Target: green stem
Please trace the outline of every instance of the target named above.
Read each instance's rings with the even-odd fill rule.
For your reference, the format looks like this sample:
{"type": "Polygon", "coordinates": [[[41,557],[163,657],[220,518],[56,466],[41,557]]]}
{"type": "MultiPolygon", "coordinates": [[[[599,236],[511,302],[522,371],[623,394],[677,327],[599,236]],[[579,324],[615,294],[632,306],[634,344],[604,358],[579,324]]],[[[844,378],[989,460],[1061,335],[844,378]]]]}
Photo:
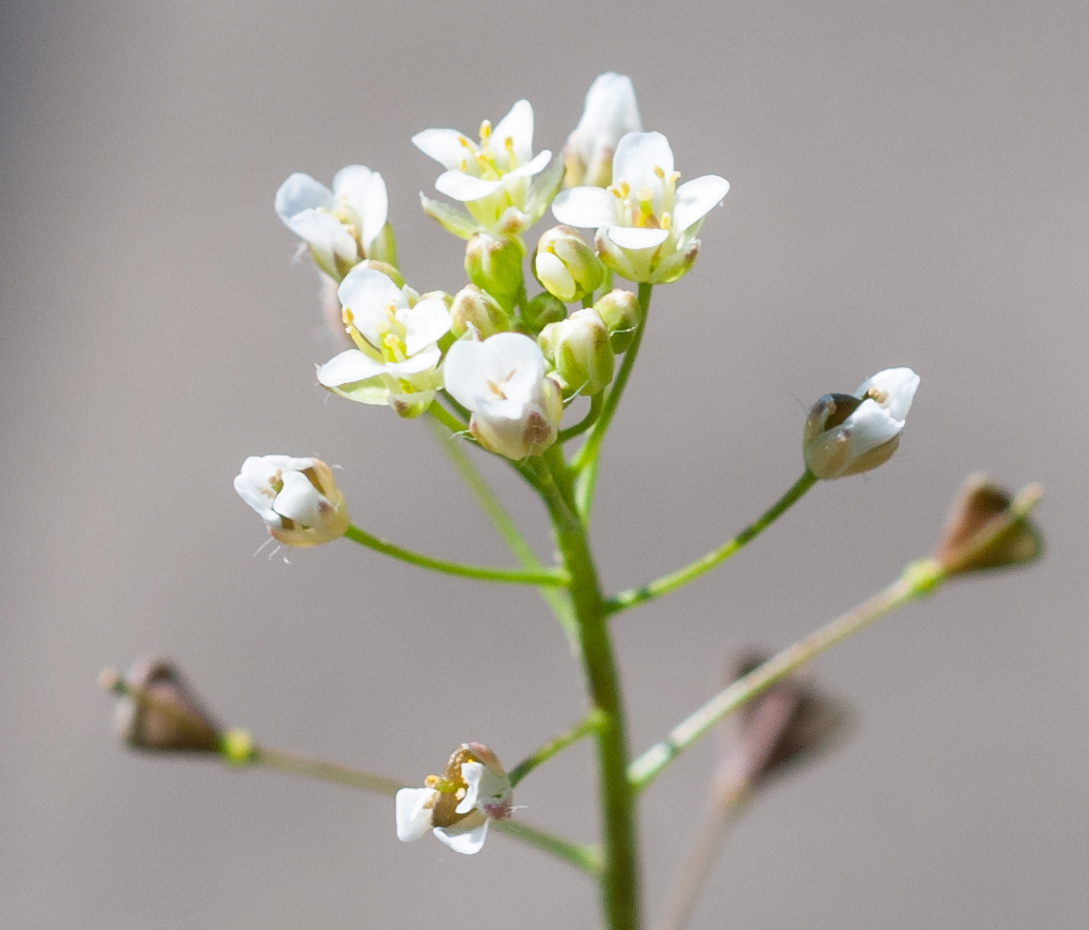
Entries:
{"type": "Polygon", "coordinates": [[[614,613],[651,600],[676,589],[708,572],[730,557],[759,535],[806,493],[819,480],[807,470],[782,497],[755,521],[727,542],[686,566],[640,587],[620,592],[608,600],[608,611],[614,613]]]}
{"type": "MultiPolygon", "coordinates": [[[[341,765],[307,758],[262,746],[255,746],[246,761],[253,765],[258,765],[285,773],[329,782],[393,797],[401,788],[412,787],[398,781],[341,765]]],[[[574,843],[520,821],[495,821],[492,826],[496,830],[557,857],[592,875],[600,870],[598,854],[596,848],[574,843]]]]}
{"type": "Polygon", "coordinates": [[[910,564],[898,580],[862,604],[784,650],[748,674],[737,680],[675,727],[666,739],[652,746],[629,766],[629,779],[636,791],[642,791],[686,749],[707,733],[717,722],[799,667],[837,643],[851,636],[879,618],[933,590],[945,577],[941,567],[930,559],[910,564]]]}
{"type": "Polygon", "coordinates": [[[584,520],[588,519],[594,495],[600,446],[618,406],[638,354],[649,316],[652,285],[641,282],[638,286],[638,298],[642,311],[642,317],[609,392],[604,401],[603,408],[589,436],[572,461],[571,467],[579,476],[577,491],[577,510],[584,520]]]}
{"type": "MultiPolygon", "coordinates": [[[[456,434],[463,433],[467,431],[468,416],[466,415],[464,420],[460,420],[443,407],[437,400],[428,407],[428,412],[433,419],[443,424],[451,433],[456,434]]],[[[451,397],[447,396],[447,400],[453,405],[455,403],[451,397]]]]}
{"type": "Polygon", "coordinates": [[[601,830],[603,847],[602,904],[606,925],[611,930],[638,930],[640,923],[640,900],[635,803],[636,794],[626,775],[628,752],[619,676],[608,631],[606,610],[584,523],[575,513],[571,476],[560,451],[554,447],[544,460],[536,459],[543,495],[552,520],[557,547],[571,578],[569,589],[578,623],[578,637],[591,712],[600,720],[595,730],[598,763],[601,830]]]}
{"type": "Polygon", "coordinates": [[[509,775],[513,787],[520,782],[533,770],[585,736],[597,730],[602,724],[600,717],[593,709],[585,719],[547,742],[513,768],[509,775]]]}
{"type": "Polygon", "coordinates": [[[562,444],[581,434],[594,425],[600,414],[603,404],[604,393],[600,392],[590,397],[590,407],[585,417],[577,424],[567,429],[560,431],[557,438],[557,443],[562,444]]]}
{"type": "MultiPolygon", "coordinates": [[[[458,473],[475,497],[480,507],[491,521],[518,561],[525,569],[535,571],[544,567],[514,522],[507,513],[462,446],[451,437],[438,418],[429,418],[429,423],[436,438],[458,473]]],[[[576,623],[570,601],[562,592],[551,586],[539,586],[537,591],[559,621],[572,648],[577,648],[576,623]]]]}
{"type": "Polygon", "coordinates": [[[348,539],[381,553],[420,567],[456,576],[498,582],[562,587],[567,585],[569,579],[565,573],[556,569],[520,570],[468,565],[432,558],[385,541],[350,524],[344,535],[348,539]]]}

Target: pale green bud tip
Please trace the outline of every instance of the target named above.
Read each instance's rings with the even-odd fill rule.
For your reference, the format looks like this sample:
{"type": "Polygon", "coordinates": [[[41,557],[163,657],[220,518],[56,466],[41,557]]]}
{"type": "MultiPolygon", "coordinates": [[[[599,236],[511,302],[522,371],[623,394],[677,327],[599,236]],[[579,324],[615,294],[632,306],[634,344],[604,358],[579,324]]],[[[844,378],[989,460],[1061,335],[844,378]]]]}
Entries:
{"type": "Polygon", "coordinates": [[[974,571],[1012,567],[1034,561],[1043,551],[1042,537],[1028,515],[1043,494],[1040,485],[1029,485],[1014,499],[1001,487],[982,474],[973,474],[966,479],[952,505],[940,539],[933,554],[933,559],[947,575],[954,575],[974,571]]]}
{"type": "Polygon", "coordinates": [[[453,320],[451,331],[455,336],[460,337],[467,331],[470,325],[476,329],[482,340],[498,332],[510,331],[511,327],[510,317],[492,296],[475,285],[468,285],[456,294],[450,307],[453,320]]]}
{"type": "Polygon", "coordinates": [[[563,302],[549,292],[545,292],[535,296],[523,307],[521,320],[525,327],[532,331],[538,331],[550,323],[559,322],[567,317],[567,309],[563,302]]]}
{"type": "Polygon", "coordinates": [[[604,267],[590,246],[585,243],[575,229],[561,225],[546,232],[540,238],[534,262],[534,271],[541,284],[553,295],[565,302],[580,300],[597,289],[604,278],[604,267]]]}
{"type": "Polygon", "coordinates": [[[643,310],[635,293],[622,289],[615,289],[602,297],[594,305],[594,309],[598,312],[609,332],[612,346],[615,352],[622,353],[629,347],[639,326],[643,319],[643,310]]]}
{"type": "Polygon", "coordinates": [[[253,760],[255,745],[252,735],[246,730],[236,728],[227,731],[222,736],[220,741],[219,750],[225,761],[233,765],[244,765],[249,763],[253,760]]]}
{"type": "Polygon", "coordinates": [[[525,247],[518,237],[494,238],[481,232],[473,235],[467,244],[465,256],[465,271],[471,282],[489,293],[503,306],[509,310],[523,287],[522,262],[525,256],[525,247]]]}
{"type": "Polygon", "coordinates": [[[588,308],[574,312],[569,319],[548,325],[539,336],[538,343],[560,380],[560,386],[565,396],[580,394],[589,396],[598,393],[611,382],[615,363],[615,354],[610,344],[608,330],[596,310],[588,308]]]}

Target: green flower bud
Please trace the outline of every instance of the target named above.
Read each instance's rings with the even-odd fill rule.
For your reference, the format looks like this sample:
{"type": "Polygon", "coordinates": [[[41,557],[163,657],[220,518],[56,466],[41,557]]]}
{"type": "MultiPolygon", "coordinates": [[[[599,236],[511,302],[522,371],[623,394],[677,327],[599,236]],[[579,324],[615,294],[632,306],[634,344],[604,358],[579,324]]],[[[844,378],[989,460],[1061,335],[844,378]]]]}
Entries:
{"type": "Polygon", "coordinates": [[[484,233],[475,233],[467,244],[465,258],[465,270],[472,283],[491,294],[508,312],[512,310],[519,294],[523,289],[522,263],[525,256],[525,245],[516,237],[496,239],[484,233]]]}
{"type": "Polygon", "coordinates": [[[548,324],[558,322],[566,319],[567,309],[563,302],[548,292],[542,292],[529,301],[523,308],[521,318],[526,328],[534,332],[538,332],[548,324]]]}
{"type": "Polygon", "coordinates": [[[616,353],[623,353],[629,347],[637,329],[643,318],[643,311],[635,293],[623,289],[616,289],[603,296],[594,305],[594,309],[599,313],[609,332],[612,347],[616,353]]]}
{"type": "Polygon", "coordinates": [[[591,308],[577,310],[567,320],[547,325],[538,338],[538,343],[560,380],[562,390],[565,397],[576,394],[593,395],[604,389],[612,380],[615,358],[610,342],[608,330],[597,311],[591,308]]]}
{"type": "Polygon", "coordinates": [[[470,325],[476,330],[480,338],[484,339],[498,332],[510,331],[511,327],[510,317],[492,296],[475,285],[470,284],[457,293],[450,308],[453,319],[451,331],[459,339],[468,329],[470,325]]]}
{"type": "Polygon", "coordinates": [[[540,238],[534,262],[534,271],[541,284],[553,295],[565,302],[580,300],[597,289],[604,278],[604,267],[590,246],[585,243],[575,229],[561,225],[546,232],[540,238]]]}
{"type": "Polygon", "coordinates": [[[379,260],[369,259],[358,263],[357,267],[364,269],[372,269],[381,272],[391,279],[399,288],[405,287],[405,280],[396,267],[391,263],[379,260]]]}

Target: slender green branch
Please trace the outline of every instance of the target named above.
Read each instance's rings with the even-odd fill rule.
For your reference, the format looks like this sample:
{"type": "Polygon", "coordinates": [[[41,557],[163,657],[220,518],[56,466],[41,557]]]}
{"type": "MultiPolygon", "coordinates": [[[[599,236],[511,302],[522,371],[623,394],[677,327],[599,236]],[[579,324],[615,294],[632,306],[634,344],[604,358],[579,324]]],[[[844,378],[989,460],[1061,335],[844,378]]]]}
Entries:
{"type": "Polygon", "coordinates": [[[636,330],[612,385],[604,401],[603,409],[586,441],[572,461],[572,468],[578,475],[577,508],[583,519],[588,519],[595,487],[600,446],[613,418],[636,360],[649,317],[652,284],[639,283],[638,288],[638,297],[642,312],[642,318],[636,330]]]}
{"type": "Polygon", "coordinates": [[[514,767],[509,774],[512,786],[516,786],[533,770],[565,749],[601,727],[603,723],[599,713],[592,709],[588,716],[572,727],[548,741],[514,767]]]}
{"type": "Polygon", "coordinates": [[[592,427],[599,417],[603,404],[604,392],[600,392],[590,397],[590,407],[586,415],[580,422],[569,428],[559,432],[557,439],[558,444],[564,443],[576,437],[592,427]]]}
{"type": "Polygon", "coordinates": [[[545,460],[534,460],[553,525],[557,547],[571,576],[570,595],[578,621],[579,646],[591,711],[597,714],[601,725],[595,729],[598,765],[603,867],[601,878],[602,909],[606,925],[611,930],[640,930],[640,884],[634,790],[626,774],[628,755],[626,729],[618,669],[608,631],[606,610],[584,522],[574,511],[571,476],[561,452],[550,450],[545,460]]]}
{"type": "MultiPolygon", "coordinates": [[[[285,773],[329,782],[388,796],[394,796],[401,788],[412,787],[398,781],[341,765],[307,758],[261,746],[254,746],[246,760],[249,764],[258,765],[285,773]]],[[[498,821],[493,824],[494,829],[563,860],[589,874],[595,874],[600,870],[599,855],[594,847],[574,843],[520,821],[498,821]]]]}
{"type": "MultiPolygon", "coordinates": [[[[436,399],[427,410],[430,416],[445,426],[452,434],[465,433],[468,428],[467,424],[469,417],[466,411],[464,418],[460,420],[443,407],[436,399]]],[[[453,405],[453,399],[446,395],[448,401],[453,405]]]]}
{"type": "Polygon", "coordinates": [[[651,600],[676,589],[710,571],[734,554],[759,535],[803,496],[819,480],[807,470],[782,497],[755,521],[727,542],[686,566],[640,587],[621,592],[609,599],[608,610],[614,613],[651,600]]]}
{"type": "Polygon", "coordinates": [[[862,604],[784,650],[748,674],[734,682],[676,726],[664,740],[650,747],[631,764],[628,771],[629,780],[638,791],[643,790],[686,749],[702,737],[720,720],[802,665],[819,655],[832,646],[856,633],[879,618],[933,590],[944,578],[941,567],[930,559],[910,564],[898,580],[862,604]]]}
{"type": "MultiPolygon", "coordinates": [[[[434,418],[428,419],[433,434],[458,473],[475,497],[480,507],[496,528],[523,568],[532,571],[543,569],[542,564],[514,522],[508,514],[461,445],[454,441],[441,422],[434,418]]],[[[551,586],[538,586],[537,591],[556,617],[573,649],[577,648],[576,622],[570,600],[562,592],[551,586]]]]}
{"type": "Polygon", "coordinates": [[[568,575],[557,569],[521,570],[468,565],[429,557],[385,541],[350,524],[345,534],[346,538],[383,554],[420,567],[462,577],[499,582],[561,587],[568,584],[568,575]]]}

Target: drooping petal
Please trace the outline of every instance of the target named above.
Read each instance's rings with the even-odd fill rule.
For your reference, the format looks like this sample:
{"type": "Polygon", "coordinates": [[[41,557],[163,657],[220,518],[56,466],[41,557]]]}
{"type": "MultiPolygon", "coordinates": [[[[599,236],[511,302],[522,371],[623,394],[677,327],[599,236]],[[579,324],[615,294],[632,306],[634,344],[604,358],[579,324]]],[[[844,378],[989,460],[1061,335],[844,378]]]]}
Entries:
{"type": "Polygon", "coordinates": [[[319,208],[332,209],[335,204],[335,199],[332,191],[312,177],[304,173],[296,172],[289,176],[278,189],[274,202],[275,210],[285,224],[294,216],[305,210],[319,208]]]}
{"type": "Polygon", "coordinates": [[[485,817],[470,830],[463,832],[457,832],[460,823],[448,828],[435,828],[433,832],[436,838],[450,849],[461,854],[470,855],[478,853],[484,845],[490,821],[485,817]]]}
{"type": "Polygon", "coordinates": [[[386,373],[383,364],[370,358],[358,349],[349,349],[339,354],[319,368],[317,378],[322,386],[333,388],[364,381],[386,373]]]}
{"type": "Polygon", "coordinates": [[[666,137],[658,132],[633,132],[625,135],[618,144],[613,162],[613,178],[614,184],[623,180],[627,182],[634,192],[645,186],[656,187],[660,185],[660,180],[653,169],[658,166],[667,177],[674,171],[674,160],[671,148],[666,137]]]}
{"type": "Polygon", "coordinates": [[[421,151],[441,164],[448,169],[456,169],[473,145],[465,135],[455,130],[434,128],[421,131],[412,137],[412,143],[421,151]]]}
{"type": "Polygon", "coordinates": [[[725,197],[729,189],[729,184],[725,179],[715,175],[708,175],[693,180],[681,185],[677,190],[672,220],[672,225],[678,236],[700,220],[725,197]]]}
{"type": "Polygon", "coordinates": [[[532,141],[534,125],[534,117],[532,107],[528,100],[522,99],[514,104],[509,112],[493,128],[492,135],[495,146],[503,148],[507,139],[511,139],[516,157],[521,162],[529,160],[532,155],[532,141]]]}
{"type": "Polygon", "coordinates": [[[560,192],[552,204],[552,213],[559,222],[578,227],[598,228],[617,223],[617,207],[618,201],[615,195],[603,188],[591,187],[576,187],[560,192]]]}
{"type": "Polygon", "coordinates": [[[669,237],[668,231],[663,229],[615,226],[609,226],[607,232],[608,238],[620,248],[636,250],[657,247],[669,237]]]}
{"type": "Polygon", "coordinates": [[[431,829],[431,809],[438,793],[432,788],[405,788],[398,791],[395,798],[396,827],[398,839],[404,842],[409,842],[419,839],[431,829]]]}
{"type": "Polygon", "coordinates": [[[287,222],[288,227],[301,239],[311,246],[319,263],[328,265],[330,271],[335,270],[335,259],[339,258],[346,262],[355,262],[358,258],[358,248],[355,241],[340,221],[328,213],[314,209],[307,209],[291,217],[287,222]]]}
{"type": "Polygon", "coordinates": [[[391,374],[408,379],[413,375],[435,368],[441,359],[441,350],[435,345],[430,345],[423,349],[413,356],[402,361],[387,363],[384,369],[391,374]]]}
{"type": "Polygon", "coordinates": [[[504,184],[502,180],[487,180],[470,176],[458,170],[450,170],[441,174],[435,183],[436,190],[455,200],[462,202],[468,202],[480,200],[503,188],[504,184]]]}
{"type": "Polygon", "coordinates": [[[409,356],[414,356],[426,346],[439,340],[452,326],[452,317],[442,300],[429,298],[418,302],[414,307],[398,311],[397,317],[405,326],[406,331],[405,342],[405,350],[409,356]]]}
{"type": "Polygon", "coordinates": [[[388,194],[384,180],[380,174],[362,165],[349,165],[337,172],[333,179],[333,191],[336,196],[345,198],[348,204],[361,219],[362,225],[360,236],[365,249],[371,245],[384,227],[388,218],[388,194]]]}

